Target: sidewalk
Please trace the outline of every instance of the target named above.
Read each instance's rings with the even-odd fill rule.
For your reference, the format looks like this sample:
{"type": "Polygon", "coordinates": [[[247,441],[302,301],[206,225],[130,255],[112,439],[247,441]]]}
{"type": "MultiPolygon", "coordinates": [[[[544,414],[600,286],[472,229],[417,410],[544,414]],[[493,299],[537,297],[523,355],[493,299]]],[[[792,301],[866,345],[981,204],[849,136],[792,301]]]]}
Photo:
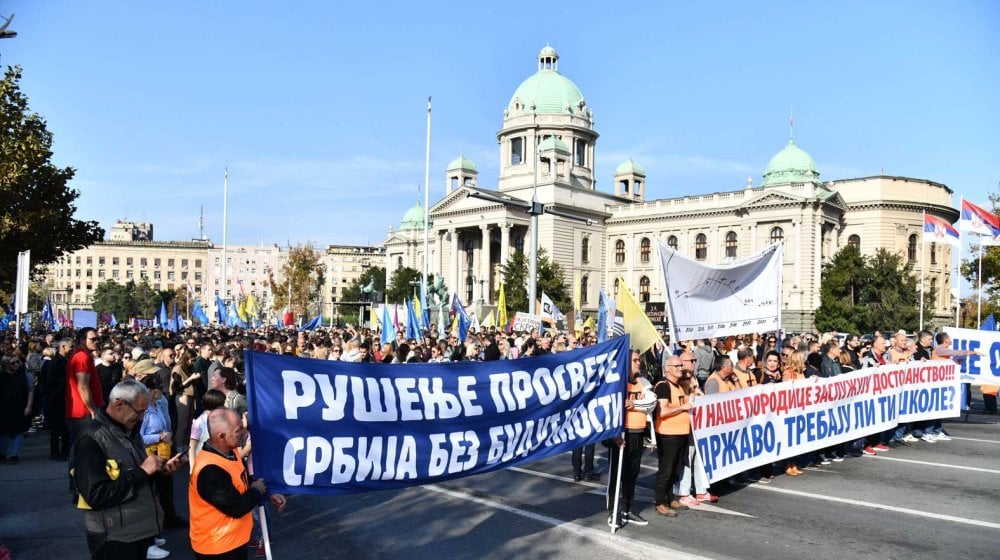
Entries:
{"type": "MultiPolygon", "coordinates": [[[[49,460],[49,432],[40,431],[26,436],[18,465],[0,464],[0,545],[10,549],[11,560],[49,560],[55,558],[66,560],[85,560],[91,558],[86,543],[82,513],[70,501],[66,462],[49,460]]],[[[171,559],[193,559],[186,529],[171,529],[163,533],[168,542],[164,548],[171,551],[171,559]]],[[[187,517],[187,490],[188,476],[186,470],[177,476],[174,489],[179,513],[187,517]]]]}

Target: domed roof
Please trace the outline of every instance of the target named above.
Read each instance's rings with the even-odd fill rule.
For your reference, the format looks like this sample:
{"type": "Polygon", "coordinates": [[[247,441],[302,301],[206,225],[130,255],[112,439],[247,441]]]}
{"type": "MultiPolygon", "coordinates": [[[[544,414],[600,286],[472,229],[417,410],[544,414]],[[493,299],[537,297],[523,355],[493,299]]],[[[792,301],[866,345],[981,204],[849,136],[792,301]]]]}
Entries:
{"type": "Polygon", "coordinates": [[[558,72],[557,67],[558,55],[552,47],[546,45],[539,54],[539,70],[521,83],[512,96],[507,109],[512,113],[521,111],[550,114],[576,114],[584,111],[586,106],[583,95],[577,86],[570,80],[558,72]]]}
{"type": "Polygon", "coordinates": [[[618,166],[615,171],[615,176],[624,175],[630,175],[645,176],[645,172],[643,167],[630,158],[618,166]]]}
{"type": "Polygon", "coordinates": [[[819,173],[812,157],[806,152],[798,147],[793,140],[789,140],[788,145],[776,154],[770,161],[763,175],[764,181],[763,186],[796,182],[813,182],[819,180],[819,173]]]}
{"type": "Polygon", "coordinates": [[[462,154],[448,165],[447,171],[458,170],[477,172],[476,164],[462,154]]]}
{"type": "MultiPolygon", "coordinates": [[[[423,230],[424,226],[424,208],[419,202],[405,212],[400,226],[400,230],[423,230]]],[[[428,220],[428,226],[432,225],[432,221],[428,220]]]]}

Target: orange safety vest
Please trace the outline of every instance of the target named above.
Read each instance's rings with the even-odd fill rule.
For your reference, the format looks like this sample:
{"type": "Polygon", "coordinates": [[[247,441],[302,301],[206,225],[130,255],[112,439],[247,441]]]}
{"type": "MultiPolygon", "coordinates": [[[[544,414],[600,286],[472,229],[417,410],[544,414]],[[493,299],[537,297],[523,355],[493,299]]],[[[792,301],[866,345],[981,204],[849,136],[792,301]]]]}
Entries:
{"type": "MultiPolygon", "coordinates": [[[[664,435],[685,435],[690,434],[691,430],[690,420],[688,411],[684,411],[668,417],[662,417],[657,414],[654,424],[656,433],[664,435]]],[[[671,407],[676,407],[686,403],[688,398],[686,393],[683,388],[670,382],[669,380],[665,380],[660,383],[669,383],[670,395],[669,403],[671,407]]]]}
{"type": "MultiPolygon", "coordinates": [[[[647,414],[639,410],[627,409],[625,419],[625,428],[628,430],[645,430],[647,425],[647,414]]],[[[635,400],[640,398],[644,393],[644,386],[640,383],[629,383],[627,389],[628,393],[627,397],[635,400]]]]}
{"type": "Polygon", "coordinates": [[[737,389],[732,382],[725,379],[717,372],[713,372],[709,377],[709,379],[716,379],[718,386],[719,390],[717,391],[720,393],[727,392],[737,389]]]}
{"type": "Polygon", "coordinates": [[[197,481],[202,470],[209,465],[217,465],[229,474],[233,485],[241,495],[249,490],[249,483],[239,450],[233,449],[237,460],[230,460],[213,452],[205,450],[198,453],[189,484],[190,535],[192,550],[202,554],[221,554],[245,546],[249,542],[253,526],[253,518],[250,512],[239,518],[232,518],[223,513],[202,498],[197,490],[197,481]]]}

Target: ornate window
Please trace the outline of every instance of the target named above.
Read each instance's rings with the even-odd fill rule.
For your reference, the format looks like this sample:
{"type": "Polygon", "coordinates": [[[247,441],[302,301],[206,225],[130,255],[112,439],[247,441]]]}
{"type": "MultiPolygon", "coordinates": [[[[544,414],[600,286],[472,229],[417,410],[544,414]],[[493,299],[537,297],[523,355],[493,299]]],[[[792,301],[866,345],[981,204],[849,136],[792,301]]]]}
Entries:
{"type": "Polygon", "coordinates": [[[734,231],[729,231],[726,236],[725,247],[725,256],[729,259],[733,259],[737,257],[738,249],[738,240],[737,235],[734,231]]]}
{"type": "Polygon", "coordinates": [[[581,278],[580,287],[580,304],[587,304],[589,299],[588,296],[588,292],[589,276],[584,274],[581,278]]]}
{"type": "Polygon", "coordinates": [[[861,241],[859,236],[853,233],[848,239],[848,246],[852,246],[860,252],[861,241]]]}
{"type": "Polygon", "coordinates": [[[625,260],[625,242],[622,240],[617,240],[615,244],[615,264],[624,264],[625,260]]]}
{"type": "Polygon", "coordinates": [[[640,262],[644,263],[648,263],[650,259],[650,239],[643,237],[640,242],[640,262]]]}
{"type": "Polygon", "coordinates": [[[583,237],[581,243],[581,261],[585,263],[589,261],[589,237],[583,237]]]}
{"type": "Polygon", "coordinates": [[[908,237],[907,250],[907,257],[910,262],[915,262],[917,259],[917,250],[918,240],[916,234],[912,234],[908,237]]]}
{"type": "Polygon", "coordinates": [[[640,302],[650,302],[650,279],[646,276],[642,276],[639,281],[640,302]]]}
{"type": "Polygon", "coordinates": [[[770,241],[772,244],[782,242],[784,238],[784,233],[782,227],[774,227],[770,232],[770,241]]]}
{"type": "Polygon", "coordinates": [[[672,249],[677,250],[678,246],[678,239],[676,236],[672,235],[670,237],[669,235],[667,242],[668,246],[672,249]]]}
{"type": "Polygon", "coordinates": [[[698,234],[696,238],[695,245],[695,258],[698,260],[705,260],[707,256],[707,238],[705,234],[698,234]]]}

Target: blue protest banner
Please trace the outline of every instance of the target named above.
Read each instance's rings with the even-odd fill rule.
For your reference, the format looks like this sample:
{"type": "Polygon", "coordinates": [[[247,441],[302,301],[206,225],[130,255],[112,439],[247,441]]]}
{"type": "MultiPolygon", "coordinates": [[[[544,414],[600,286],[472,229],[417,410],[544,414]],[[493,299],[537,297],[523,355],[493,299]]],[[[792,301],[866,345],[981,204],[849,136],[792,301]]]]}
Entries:
{"type": "Polygon", "coordinates": [[[271,492],[307,494],[345,494],[422,485],[505,468],[548,457],[621,434],[623,422],[623,398],[628,369],[629,343],[628,336],[578,350],[518,360],[430,364],[368,364],[309,359],[275,354],[247,352],[245,356],[254,471],[265,479],[271,492]]]}

